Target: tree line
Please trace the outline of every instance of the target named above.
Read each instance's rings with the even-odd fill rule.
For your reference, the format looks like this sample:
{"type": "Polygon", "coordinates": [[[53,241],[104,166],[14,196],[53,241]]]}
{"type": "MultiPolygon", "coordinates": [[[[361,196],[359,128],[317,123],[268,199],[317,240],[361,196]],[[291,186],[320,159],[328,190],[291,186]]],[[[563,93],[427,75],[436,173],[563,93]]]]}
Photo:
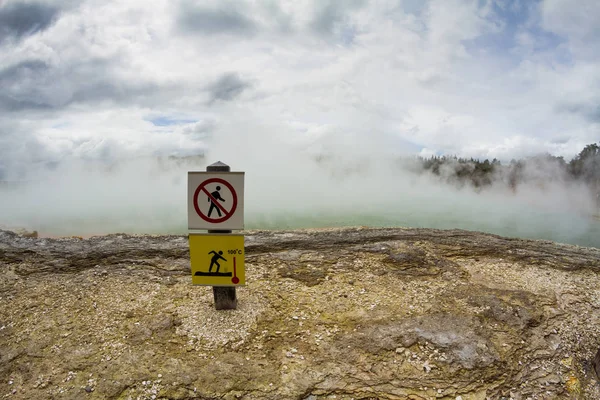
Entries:
{"type": "Polygon", "coordinates": [[[502,182],[515,192],[519,186],[525,184],[535,184],[542,187],[548,183],[559,182],[580,182],[588,185],[596,196],[600,195],[600,143],[588,144],[574,158],[567,162],[564,158],[546,154],[539,155],[518,160],[512,159],[509,164],[504,164],[495,158],[491,161],[487,159],[461,158],[454,156],[446,156],[418,157],[418,161],[421,171],[429,172],[447,182],[461,186],[468,185],[480,190],[495,183],[502,182]]]}

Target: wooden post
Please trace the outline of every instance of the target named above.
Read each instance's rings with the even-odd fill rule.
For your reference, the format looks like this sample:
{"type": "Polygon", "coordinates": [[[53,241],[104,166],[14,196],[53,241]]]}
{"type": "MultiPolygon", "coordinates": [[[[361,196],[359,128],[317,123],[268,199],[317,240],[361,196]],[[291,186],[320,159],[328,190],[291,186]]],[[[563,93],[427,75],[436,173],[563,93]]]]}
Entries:
{"type": "MultiPolygon", "coordinates": [[[[221,287],[213,286],[213,292],[216,311],[217,310],[237,309],[236,287],[221,287]]],[[[206,172],[230,172],[230,166],[227,165],[219,161],[206,167],[206,172]]],[[[232,230],[208,230],[208,233],[232,233],[232,230]]]]}

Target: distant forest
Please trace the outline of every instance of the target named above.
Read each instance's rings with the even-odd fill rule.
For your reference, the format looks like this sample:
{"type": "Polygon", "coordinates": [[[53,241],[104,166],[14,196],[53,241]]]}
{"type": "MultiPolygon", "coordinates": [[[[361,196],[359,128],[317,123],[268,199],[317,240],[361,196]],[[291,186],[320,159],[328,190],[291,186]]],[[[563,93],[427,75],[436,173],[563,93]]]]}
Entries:
{"type": "Polygon", "coordinates": [[[552,183],[579,182],[588,185],[592,192],[596,197],[600,196],[600,144],[588,144],[578,155],[568,162],[562,157],[558,157],[548,154],[540,155],[518,160],[512,160],[504,166],[498,159],[488,160],[470,159],[446,156],[425,158],[418,157],[418,170],[429,172],[447,182],[461,186],[469,185],[477,189],[483,189],[487,186],[502,182],[515,192],[519,186],[525,184],[529,185],[533,184],[542,187],[552,183]]]}

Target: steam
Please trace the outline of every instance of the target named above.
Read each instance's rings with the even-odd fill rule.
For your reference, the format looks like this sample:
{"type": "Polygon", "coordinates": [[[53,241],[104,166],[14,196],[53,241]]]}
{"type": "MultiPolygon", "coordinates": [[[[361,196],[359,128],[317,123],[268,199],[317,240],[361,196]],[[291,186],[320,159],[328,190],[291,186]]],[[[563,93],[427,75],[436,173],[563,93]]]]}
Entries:
{"type": "MultiPolygon", "coordinates": [[[[593,197],[588,188],[563,176],[545,184],[520,186],[515,193],[508,187],[506,176],[496,176],[493,186],[479,192],[467,186],[460,188],[428,173],[417,174],[408,167],[417,150],[394,135],[357,130],[350,134],[332,129],[299,132],[290,127],[255,121],[250,115],[239,115],[218,125],[207,143],[208,151],[205,157],[186,160],[151,157],[124,159],[117,162],[87,161],[72,159],[61,162],[55,169],[30,170],[27,183],[1,189],[0,226],[37,230],[43,235],[91,235],[117,232],[138,233],[187,233],[187,171],[204,171],[206,165],[219,160],[229,164],[233,171],[246,171],[245,215],[247,229],[272,229],[341,226],[402,226],[477,230],[509,236],[543,239],[600,247],[600,224],[590,217],[595,211],[593,197]]],[[[551,166],[541,164],[524,169],[532,180],[550,171],[551,166]]]]}

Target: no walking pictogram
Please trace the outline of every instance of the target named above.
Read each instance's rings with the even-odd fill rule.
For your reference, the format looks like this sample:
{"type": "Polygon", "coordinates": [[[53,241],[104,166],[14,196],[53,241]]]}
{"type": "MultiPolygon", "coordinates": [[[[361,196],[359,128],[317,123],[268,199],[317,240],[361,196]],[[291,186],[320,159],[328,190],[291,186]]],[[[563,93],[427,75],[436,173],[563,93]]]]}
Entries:
{"type": "Polygon", "coordinates": [[[226,230],[243,229],[243,202],[244,172],[219,173],[211,172],[189,172],[188,177],[188,229],[221,229],[226,230]]]}
{"type": "Polygon", "coordinates": [[[223,179],[217,178],[212,178],[206,180],[199,185],[194,194],[194,207],[197,214],[204,220],[210,223],[220,223],[228,220],[235,213],[237,206],[237,194],[234,188],[230,183],[223,179]],[[208,204],[210,204],[207,215],[199,208],[199,195],[203,193],[206,195],[208,204]],[[223,188],[222,185],[229,190],[231,196],[232,202],[228,210],[225,204],[228,201],[220,194],[223,188]],[[217,184],[214,191],[209,191],[208,186],[213,183],[217,184]],[[217,217],[212,217],[213,213],[219,216],[217,217]]]}

